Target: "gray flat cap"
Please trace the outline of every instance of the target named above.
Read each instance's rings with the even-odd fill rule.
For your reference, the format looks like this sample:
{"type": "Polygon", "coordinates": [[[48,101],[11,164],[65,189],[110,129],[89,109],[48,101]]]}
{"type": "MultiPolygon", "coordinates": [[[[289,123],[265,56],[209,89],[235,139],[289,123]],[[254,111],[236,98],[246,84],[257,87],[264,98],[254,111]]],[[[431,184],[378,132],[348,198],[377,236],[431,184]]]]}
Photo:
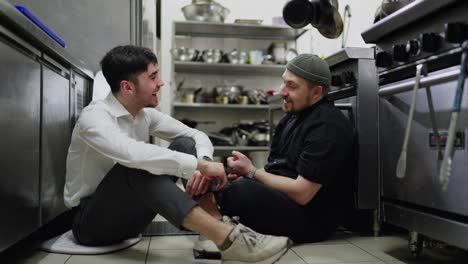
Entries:
{"type": "Polygon", "coordinates": [[[329,67],[327,63],[316,55],[310,54],[301,54],[289,61],[286,67],[287,69],[296,75],[309,81],[315,84],[319,84],[329,86],[330,84],[331,75],[329,67]]]}

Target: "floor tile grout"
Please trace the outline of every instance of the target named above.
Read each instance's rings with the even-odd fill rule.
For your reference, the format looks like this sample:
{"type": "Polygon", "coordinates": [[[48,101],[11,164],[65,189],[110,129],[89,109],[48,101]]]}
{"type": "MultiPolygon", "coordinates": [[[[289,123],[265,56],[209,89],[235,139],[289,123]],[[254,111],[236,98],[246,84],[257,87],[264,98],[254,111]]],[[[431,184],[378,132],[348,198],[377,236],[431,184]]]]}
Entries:
{"type": "Polygon", "coordinates": [[[69,257],[65,260],[64,264],[65,264],[70,260],[73,255],[69,255],[69,257]]]}
{"type": "Polygon", "coordinates": [[[306,264],[308,263],[304,260],[306,259],[304,259],[292,248],[289,249],[297,256],[306,264]]]}
{"type": "Polygon", "coordinates": [[[375,255],[363,248],[358,245],[351,242],[350,242],[352,245],[362,250],[376,258],[380,261],[384,262],[384,264],[386,260],[387,262],[387,260],[382,259],[375,255]]]}
{"type": "Polygon", "coordinates": [[[145,264],[147,264],[148,259],[149,255],[150,246],[151,244],[152,238],[150,235],[148,245],[145,258],[145,264]]]}

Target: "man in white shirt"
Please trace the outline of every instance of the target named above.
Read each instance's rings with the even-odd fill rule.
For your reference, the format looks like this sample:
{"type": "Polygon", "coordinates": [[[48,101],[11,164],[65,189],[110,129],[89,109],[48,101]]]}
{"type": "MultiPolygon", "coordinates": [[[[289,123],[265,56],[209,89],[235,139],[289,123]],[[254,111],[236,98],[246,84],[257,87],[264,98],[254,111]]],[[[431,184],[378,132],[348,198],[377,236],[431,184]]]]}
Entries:
{"type": "Polygon", "coordinates": [[[227,180],[223,165],[205,160],[212,157],[213,147],[207,136],[199,131],[188,127],[171,117],[161,113],[154,108],[158,103],[157,93],[163,85],[159,73],[156,56],[149,49],[133,46],[118,46],[107,53],[101,62],[103,73],[111,88],[111,93],[104,99],[93,102],[83,110],[74,129],[67,159],[67,172],[64,192],[65,204],[75,212],[73,224],[73,233],[78,242],[85,245],[96,246],[109,245],[137,235],[142,232],[158,213],[174,225],[195,231],[214,241],[221,251],[222,260],[231,263],[272,263],[280,258],[287,250],[290,243],[286,237],[266,236],[255,232],[241,224],[234,224],[228,219],[223,222],[214,218],[203,210],[192,198],[177,187],[174,182],[174,176],[187,179],[190,186],[197,190],[196,194],[205,193],[211,181],[218,177],[217,190],[223,187],[227,180]],[[173,142],[169,150],[149,143],[150,135],[173,142]]]}

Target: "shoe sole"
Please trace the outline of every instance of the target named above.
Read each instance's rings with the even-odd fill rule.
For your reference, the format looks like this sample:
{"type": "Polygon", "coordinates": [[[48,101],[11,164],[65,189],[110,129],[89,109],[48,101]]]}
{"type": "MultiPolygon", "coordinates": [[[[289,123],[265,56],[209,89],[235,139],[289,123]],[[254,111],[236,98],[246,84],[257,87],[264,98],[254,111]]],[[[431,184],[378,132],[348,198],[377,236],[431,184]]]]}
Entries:
{"type": "Polygon", "coordinates": [[[211,252],[203,250],[199,250],[193,249],[194,258],[197,259],[212,259],[217,260],[221,259],[221,255],[220,252],[211,252]]]}
{"type": "Polygon", "coordinates": [[[233,260],[221,261],[221,264],[254,264],[252,263],[259,264],[273,264],[279,261],[288,251],[293,244],[293,242],[289,239],[288,239],[286,248],[274,255],[266,259],[262,260],[258,262],[245,262],[233,260]]]}

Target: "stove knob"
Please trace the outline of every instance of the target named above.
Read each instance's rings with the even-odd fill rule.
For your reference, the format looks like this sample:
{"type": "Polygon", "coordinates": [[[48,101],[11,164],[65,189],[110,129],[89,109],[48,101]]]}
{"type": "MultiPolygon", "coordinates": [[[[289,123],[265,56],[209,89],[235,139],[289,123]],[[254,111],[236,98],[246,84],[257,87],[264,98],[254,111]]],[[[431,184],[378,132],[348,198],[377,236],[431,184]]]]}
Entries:
{"type": "Polygon", "coordinates": [[[406,52],[410,54],[408,55],[415,56],[416,56],[420,54],[421,50],[421,44],[419,40],[417,39],[413,39],[415,40],[409,40],[406,45],[406,52]]]}
{"type": "Polygon", "coordinates": [[[331,85],[337,87],[339,87],[343,85],[343,82],[340,76],[338,75],[333,75],[331,81],[331,85]]]}
{"type": "Polygon", "coordinates": [[[356,78],[355,77],[354,72],[350,71],[346,71],[342,73],[341,79],[343,80],[344,84],[351,84],[355,83],[356,78]]]}
{"type": "Polygon", "coordinates": [[[409,54],[406,50],[406,45],[394,45],[393,48],[393,58],[395,61],[404,62],[408,60],[409,58],[409,54]]]}
{"type": "Polygon", "coordinates": [[[467,33],[468,29],[466,24],[461,22],[451,22],[453,23],[449,23],[445,24],[445,38],[448,42],[453,43],[461,43],[468,38],[468,34],[467,33]]]}
{"type": "Polygon", "coordinates": [[[440,49],[441,43],[441,38],[438,34],[434,33],[423,33],[421,36],[421,45],[422,51],[427,52],[436,52],[440,49]]]}
{"type": "Polygon", "coordinates": [[[389,53],[383,51],[376,54],[375,63],[377,67],[390,67],[392,64],[393,63],[392,58],[389,53]]]}

